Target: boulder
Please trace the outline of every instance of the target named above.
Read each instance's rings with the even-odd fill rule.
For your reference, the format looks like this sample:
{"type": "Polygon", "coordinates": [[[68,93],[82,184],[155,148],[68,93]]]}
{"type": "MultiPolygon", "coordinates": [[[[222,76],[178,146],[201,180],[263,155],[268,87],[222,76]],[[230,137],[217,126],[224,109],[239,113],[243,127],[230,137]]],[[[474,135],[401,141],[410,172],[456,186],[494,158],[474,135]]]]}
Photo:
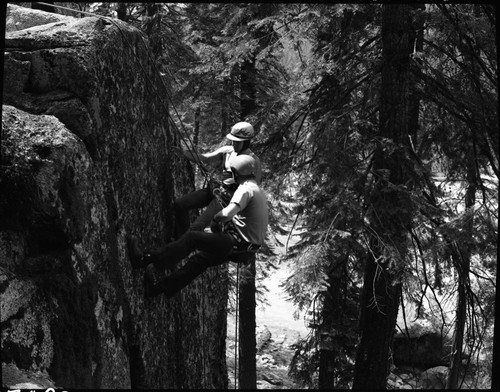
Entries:
{"type": "Polygon", "coordinates": [[[5,37],[5,49],[0,178],[0,283],[2,335],[2,377],[6,388],[21,385],[55,386],[72,389],[143,388],[224,388],[228,386],[224,351],[227,291],[226,268],[212,268],[172,299],[161,297],[145,300],[142,270],[131,270],[126,247],[126,235],[137,234],[143,247],[162,246],[172,237],[173,198],[193,189],[193,172],[190,165],[169,155],[170,146],[179,143],[179,135],[170,129],[161,78],[150,59],[145,41],[140,31],[118,20],[111,22],[96,17],[72,18],[8,4],[8,28],[5,37]]]}
{"type": "Polygon", "coordinates": [[[408,365],[424,369],[447,364],[447,355],[449,351],[444,344],[445,340],[440,331],[427,320],[418,319],[407,325],[407,331],[400,332],[395,333],[393,343],[393,361],[396,366],[408,365]]]}
{"type": "Polygon", "coordinates": [[[446,389],[446,382],[447,376],[449,369],[445,366],[438,366],[426,370],[421,374],[420,379],[420,383],[421,383],[420,387],[427,390],[432,389],[446,389]]]}
{"type": "Polygon", "coordinates": [[[47,372],[23,370],[19,369],[15,364],[11,363],[8,364],[2,363],[2,381],[3,385],[8,385],[12,389],[41,389],[56,388],[55,384],[51,379],[47,372]]]}
{"type": "Polygon", "coordinates": [[[256,328],[256,332],[257,338],[256,336],[257,344],[256,351],[258,354],[261,353],[264,348],[269,342],[271,339],[272,334],[269,330],[266,325],[261,325],[263,326],[259,326],[256,328]]]}
{"type": "Polygon", "coordinates": [[[44,11],[9,5],[6,10],[6,20],[5,31],[9,32],[27,29],[36,26],[52,23],[71,20],[73,18],[55,13],[44,12],[44,11]]]}

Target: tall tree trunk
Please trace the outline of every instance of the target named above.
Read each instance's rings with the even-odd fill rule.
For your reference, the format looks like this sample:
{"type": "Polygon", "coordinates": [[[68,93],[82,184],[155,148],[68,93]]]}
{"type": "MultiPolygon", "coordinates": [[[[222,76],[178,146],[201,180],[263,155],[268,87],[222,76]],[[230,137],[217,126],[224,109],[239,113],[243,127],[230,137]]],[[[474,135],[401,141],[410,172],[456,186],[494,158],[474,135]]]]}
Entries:
{"type": "Polygon", "coordinates": [[[222,107],[221,110],[221,115],[220,132],[221,138],[224,138],[229,131],[228,120],[228,115],[227,111],[225,107],[222,107]]]}
{"type": "Polygon", "coordinates": [[[240,262],[239,271],[239,285],[237,289],[239,290],[239,330],[239,348],[238,379],[239,389],[256,389],[256,337],[255,333],[256,329],[256,322],[255,315],[256,301],[255,294],[256,290],[255,285],[255,276],[256,272],[255,265],[255,253],[250,253],[245,255],[245,261],[240,262]]]}
{"type": "MultiPolygon", "coordinates": [[[[467,292],[470,285],[470,266],[473,241],[474,219],[474,207],[476,200],[475,196],[479,181],[476,160],[476,155],[475,136],[472,131],[470,142],[466,147],[466,176],[468,185],[465,196],[465,212],[466,220],[465,227],[463,228],[466,239],[456,244],[458,252],[455,263],[459,278],[458,283],[457,310],[456,308],[455,326],[449,369],[446,385],[446,389],[457,389],[459,386],[459,378],[461,370],[464,338],[467,314],[467,292]]],[[[461,51],[465,62],[467,62],[471,70],[474,75],[474,79],[479,80],[480,74],[471,49],[468,45],[458,45],[461,51]]],[[[478,7],[474,5],[474,13],[476,17],[480,17],[480,11],[478,7]]],[[[472,82],[469,89],[474,90],[476,86],[472,82]]]]}
{"type": "Polygon", "coordinates": [[[197,106],[195,110],[194,117],[194,129],[193,142],[194,146],[198,147],[200,130],[200,124],[201,110],[199,106],[197,106]]]}
{"type": "MultiPolygon", "coordinates": [[[[493,341],[496,342],[493,346],[493,350],[492,369],[498,369],[500,365],[500,345],[497,338],[500,336],[500,313],[498,310],[495,312],[494,327],[494,334],[493,341]]],[[[491,390],[499,390],[500,386],[500,372],[494,370],[492,375],[491,390]]],[[[500,302],[500,290],[498,289],[500,286],[500,279],[497,266],[496,281],[495,303],[498,309],[500,302]]]]}
{"type": "MultiPolygon", "coordinates": [[[[249,254],[249,257],[244,264],[240,264],[240,273],[242,278],[238,287],[239,293],[239,317],[240,321],[239,334],[239,369],[238,380],[240,389],[256,389],[256,338],[255,333],[256,329],[255,312],[256,303],[255,268],[255,254],[249,254]]],[[[241,119],[244,120],[254,106],[246,99],[242,95],[241,102],[241,119]]],[[[251,84],[244,87],[252,90],[251,84]]]]}
{"type": "MultiPolygon", "coordinates": [[[[245,263],[240,266],[240,273],[243,277],[238,288],[239,292],[239,313],[240,317],[239,340],[239,372],[238,379],[240,389],[256,389],[256,345],[255,328],[256,324],[255,319],[256,294],[255,277],[255,254],[249,254],[249,258],[245,263]]],[[[241,118],[245,119],[254,106],[247,100],[241,97],[241,118]]],[[[246,88],[253,90],[251,86],[247,85],[246,88]]]]}
{"type": "MultiPolygon", "coordinates": [[[[240,298],[239,304],[240,308],[239,312],[240,316],[240,348],[239,371],[239,387],[243,389],[256,389],[256,351],[255,322],[256,291],[255,280],[255,254],[249,254],[247,262],[240,268],[245,278],[240,286],[239,294],[240,298]]],[[[254,38],[259,39],[259,46],[249,57],[240,67],[240,120],[248,120],[249,116],[255,113],[257,106],[256,55],[269,43],[271,38],[266,40],[260,39],[263,32],[258,29],[250,32],[254,38]]],[[[262,16],[270,16],[272,6],[267,3],[257,5],[256,14],[262,16]]],[[[272,24],[265,26],[264,31],[269,28],[272,29],[272,24]]],[[[271,36],[267,31],[266,35],[271,36]]]]}
{"type": "Polygon", "coordinates": [[[118,2],[117,5],[117,18],[123,21],[128,22],[127,7],[127,3],[122,2],[118,2]]]}
{"type": "Polygon", "coordinates": [[[344,338],[341,336],[337,336],[337,331],[341,325],[343,313],[342,298],[342,289],[345,285],[345,268],[343,268],[348,259],[333,264],[332,270],[329,274],[329,285],[324,299],[322,316],[322,323],[320,327],[320,358],[318,382],[318,386],[320,390],[328,390],[335,387],[335,361],[339,354],[338,349],[343,343],[337,340],[344,338]]]}
{"type": "MultiPolygon", "coordinates": [[[[273,23],[268,22],[257,27],[252,27],[248,29],[253,39],[257,40],[257,46],[244,62],[240,65],[240,86],[241,120],[245,120],[250,115],[254,114],[257,108],[257,80],[256,57],[265,48],[271,46],[276,39],[274,32],[273,23]]],[[[253,10],[253,15],[245,17],[245,23],[249,22],[253,19],[257,20],[271,16],[277,11],[276,5],[267,1],[266,3],[256,4],[249,7],[246,4],[242,6],[253,10]]]]}
{"type": "MultiPolygon", "coordinates": [[[[409,134],[411,138],[412,148],[416,148],[418,144],[418,140],[417,136],[419,127],[418,123],[420,104],[419,95],[415,89],[411,89],[410,93],[409,108],[409,134]]],[[[416,55],[418,53],[422,53],[423,49],[424,33],[424,18],[418,13],[413,22],[413,29],[410,31],[411,37],[410,39],[414,42],[413,52],[415,61],[418,62],[420,61],[416,55]]],[[[425,10],[425,4],[419,4],[414,7],[415,10],[425,10]]],[[[421,71],[418,67],[413,67],[415,74],[421,71]]]]}
{"type": "Polygon", "coordinates": [[[158,59],[161,55],[162,51],[161,28],[161,8],[160,3],[145,3],[145,11],[146,17],[143,24],[143,29],[148,37],[149,45],[153,54],[155,59],[158,59]]]}
{"type": "MultiPolygon", "coordinates": [[[[455,321],[455,326],[449,369],[446,384],[446,389],[457,389],[459,375],[461,368],[461,361],[463,349],[463,341],[466,318],[466,312],[467,302],[465,276],[466,272],[459,269],[458,276],[459,281],[458,286],[458,294],[455,321]]],[[[467,268],[466,261],[461,259],[460,255],[455,259],[463,268],[467,268]]]]}
{"type": "Polygon", "coordinates": [[[451,358],[447,380],[446,389],[458,389],[458,381],[461,369],[464,335],[467,313],[467,292],[470,285],[470,267],[471,249],[473,238],[475,196],[478,182],[473,145],[467,150],[467,177],[468,185],[465,197],[465,214],[467,217],[464,232],[468,238],[464,241],[460,241],[460,244],[456,244],[458,248],[455,259],[455,267],[458,273],[458,291],[456,315],[451,358]]]}
{"type": "MultiPolygon", "coordinates": [[[[244,279],[241,279],[239,287],[239,312],[240,318],[239,341],[239,371],[238,380],[240,389],[256,389],[256,344],[255,329],[256,325],[255,318],[256,297],[255,275],[256,271],[255,266],[255,254],[249,254],[247,261],[240,266],[240,272],[244,279]]],[[[245,120],[256,108],[255,63],[253,59],[244,62],[241,66],[240,71],[240,110],[241,120],[245,120]]]]}
{"type": "Polygon", "coordinates": [[[409,99],[411,91],[411,80],[409,55],[413,52],[412,31],[410,22],[411,6],[403,4],[383,4],[382,27],[383,61],[381,87],[380,122],[379,127],[380,137],[393,143],[389,149],[382,145],[375,150],[374,165],[375,185],[370,202],[372,207],[368,216],[370,223],[370,251],[366,262],[361,307],[361,340],[357,351],[353,389],[385,389],[388,373],[388,362],[397,316],[401,287],[398,278],[407,253],[407,235],[411,223],[410,199],[401,187],[407,180],[407,174],[404,166],[409,130],[409,99]]]}
{"type": "Polygon", "coordinates": [[[230,101],[234,98],[234,85],[233,83],[234,73],[233,69],[230,76],[224,80],[223,90],[224,92],[221,98],[221,112],[220,116],[221,120],[220,127],[220,134],[221,138],[225,138],[226,135],[229,131],[229,122],[230,118],[229,113],[231,113],[230,101]]]}
{"type": "Polygon", "coordinates": [[[241,120],[243,120],[255,111],[256,107],[256,97],[255,60],[253,59],[244,62],[241,66],[240,80],[241,96],[240,100],[241,104],[241,120]]]}

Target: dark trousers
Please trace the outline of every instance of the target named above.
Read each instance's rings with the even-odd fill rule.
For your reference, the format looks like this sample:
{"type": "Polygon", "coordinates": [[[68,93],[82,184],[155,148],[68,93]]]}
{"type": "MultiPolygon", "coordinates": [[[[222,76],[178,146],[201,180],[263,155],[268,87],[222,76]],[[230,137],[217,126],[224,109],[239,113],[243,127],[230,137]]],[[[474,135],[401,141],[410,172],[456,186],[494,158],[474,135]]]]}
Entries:
{"type": "MultiPolygon", "coordinates": [[[[209,186],[203,189],[194,191],[190,193],[180,197],[174,201],[175,225],[175,238],[177,239],[187,232],[190,227],[189,211],[193,209],[203,208],[210,204],[210,203],[214,198],[209,186]]],[[[200,228],[191,228],[198,230],[203,230],[204,227],[200,228]]]]}
{"type": "Polygon", "coordinates": [[[209,267],[221,264],[228,262],[233,250],[234,240],[230,235],[219,232],[213,233],[209,233],[197,231],[188,231],[177,240],[159,249],[149,252],[148,261],[156,266],[154,267],[160,270],[167,269],[172,269],[175,265],[194,251],[199,251],[190,257],[185,265],[161,280],[162,289],[169,297],[187,285],[202,273],[209,267]]]}
{"type": "MultiPolygon", "coordinates": [[[[175,221],[175,239],[179,239],[186,231],[202,231],[209,226],[215,214],[223,208],[220,203],[215,197],[212,192],[213,186],[209,186],[203,189],[194,191],[186,195],[180,197],[174,201],[175,221]],[[193,209],[203,208],[206,207],[203,213],[190,225],[189,211],[193,209]]],[[[238,185],[236,184],[225,186],[225,204],[228,204],[238,185]]]]}

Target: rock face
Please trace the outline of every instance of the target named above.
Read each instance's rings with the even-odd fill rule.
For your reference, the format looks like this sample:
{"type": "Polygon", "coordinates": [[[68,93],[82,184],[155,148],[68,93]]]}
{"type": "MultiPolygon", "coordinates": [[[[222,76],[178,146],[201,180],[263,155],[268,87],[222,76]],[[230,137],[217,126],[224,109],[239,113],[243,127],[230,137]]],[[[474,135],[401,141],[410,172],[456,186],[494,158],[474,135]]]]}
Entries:
{"type": "Polygon", "coordinates": [[[168,126],[168,109],[159,74],[151,62],[141,32],[124,23],[89,17],[79,18],[58,16],[8,4],[6,24],[2,126],[2,158],[0,170],[0,277],[2,340],[2,376],[9,375],[9,386],[19,384],[69,388],[226,388],[227,372],[225,367],[226,305],[227,295],[224,266],[210,270],[173,298],[144,299],[142,283],[143,272],[131,269],[125,244],[127,234],[137,234],[143,247],[163,246],[172,234],[173,198],[191,189],[193,181],[191,168],[169,154],[169,147],[177,142],[177,136],[168,126]]]}

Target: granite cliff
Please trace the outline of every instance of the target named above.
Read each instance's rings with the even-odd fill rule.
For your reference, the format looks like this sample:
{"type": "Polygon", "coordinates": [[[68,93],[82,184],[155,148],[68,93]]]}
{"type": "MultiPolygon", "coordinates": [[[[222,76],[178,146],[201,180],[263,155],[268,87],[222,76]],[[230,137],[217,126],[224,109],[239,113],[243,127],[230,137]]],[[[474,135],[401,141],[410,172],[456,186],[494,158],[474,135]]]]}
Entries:
{"type": "Polygon", "coordinates": [[[228,385],[225,356],[227,282],[225,266],[211,269],[174,298],[144,299],[142,272],[131,269],[125,244],[127,234],[137,234],[143,246],[161,246],[172,236],[173,199],[193,187],[193,172],[187,162],[174,157],[169,148],[178,142],[176,133],[169,126],[166,98],[160,94],[160,76],[148,56],[145,40],[140,31],[118,20],[112,22],[94,17],[79,18],[47,13],[8,4],[5,43],[0,184],[0,281],[2,337],[2,376],[4,388],[19,385],[71,388],[224,388],[228,385]]]}

